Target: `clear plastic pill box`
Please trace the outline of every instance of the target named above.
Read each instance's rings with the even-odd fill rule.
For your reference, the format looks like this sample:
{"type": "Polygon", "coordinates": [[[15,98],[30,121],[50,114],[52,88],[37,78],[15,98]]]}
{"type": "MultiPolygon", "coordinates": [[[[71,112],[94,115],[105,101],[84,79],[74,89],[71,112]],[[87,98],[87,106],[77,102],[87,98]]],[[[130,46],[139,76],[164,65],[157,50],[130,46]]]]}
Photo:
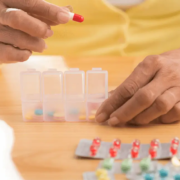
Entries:
{"type": "Polygon", "coordinates": [[[85,96],[85,72],[78,69],[78,68],[74,68],[67,71],[64,74],[64,83],[65,89],[64,93],[65,103],[65,115],[66,121],[85,121],[86,119],[86,115],[85,96]]]}
{"type": "Polygon", "coordinates": [[[42,94],[41,77],[41,73],[33,69],[29,69],[28,71],[24,72],[21,73],[21,91],[22,109],[23,117],[24,121],[43,121],[43,113],[42,98],[42,94]]]}
{"type": "Polygon", "coordinates": [[[86,72],[86,97],[87,109],[86,107],[87,120],[92,121],[94,120],[96,112],[102,103],[103,102],[108,98],[108,72],[103,70],[100,68],[94,68],[91,70],[86,72]]]}
{"type": "Polygon", "coordinates": [[[94,68],[86,72],[86,79],[85,76],[85,72],[80,70],[77,68],[73,68],[68,71],[62,72],[55,69],[50,69],[42,73],[33,69],[21,73],[21,94],[23,117],[24,121],[44,121],[48,122],[63,121],[73,122],[84,121],[89,121],[93,122],[95,118],[95,115],[99,107],[108,97],[108,72],[103,70],[100,68],[94,68]]]}
{"type": "Polygon", "coordinates": [[[64,105],[63,92],[63,73],[55,69],[51,69],[42,73],[42,80],[43,98],[43,111],[44,121],[65,121],[64,105]]]}

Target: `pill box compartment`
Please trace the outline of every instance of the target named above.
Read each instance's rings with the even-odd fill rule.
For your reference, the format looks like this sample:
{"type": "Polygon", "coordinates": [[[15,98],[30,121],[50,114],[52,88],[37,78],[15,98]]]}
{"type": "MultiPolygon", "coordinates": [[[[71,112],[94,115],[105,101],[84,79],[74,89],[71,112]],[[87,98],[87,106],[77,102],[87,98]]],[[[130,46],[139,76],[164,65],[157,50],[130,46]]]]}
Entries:
{"type": "Polygon", "coordinates": [[[43,98],[43,104],[44,120],[49,122],[56,121],[65,121],[64,103],[63,90],[63,73],[54,69],[50,69],[50,70],[43,72],[42,76],[43,98]]]}
{"type": "Polygon", "coordinates": [[[80,71],[78,68],[74,68],[67,71],[64,74],[64,87],[65,107],[65,117],[66,121],[74,122],[81,121],[86,121],[86,114],[85,95],[85,75],[84,71],[80,71]]]}
{"type": "Polygon", "coordinates": [[[87,118],[86,119],[93,122],[95,118],[95,115],[97,111],[101,105],[108,97],[108,72],[103,70],[100,68],[94,68],[91,70],[87,71],[86,76],[86,106],[87,106],[86,110],[86,114],[87,118]]]}
{"type": "Polygon", "coordinates": [[[26,121],[43,121],[43,113],[42,98],[41,79],[41,73],[33,69],[31,69],[29,70],[21,73],[21,78],[20,76],[21,82],[21,96],[22,106],[23,120],[26,121]]]}

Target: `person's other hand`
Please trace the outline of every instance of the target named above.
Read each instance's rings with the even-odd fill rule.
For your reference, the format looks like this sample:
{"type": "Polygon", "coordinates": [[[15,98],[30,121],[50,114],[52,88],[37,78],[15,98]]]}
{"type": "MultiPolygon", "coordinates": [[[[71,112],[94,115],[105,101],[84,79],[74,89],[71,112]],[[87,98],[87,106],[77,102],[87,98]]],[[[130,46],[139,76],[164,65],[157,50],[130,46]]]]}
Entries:
{"type": "Polygon", "coordinates": [[[138,65],[132,73],[112,94],[102,105],[97,112],[96,117],[96,121],[100,123],[107,121],[109,125],[113,126],[120,125],[124,125],[127,123],[132,123],[138,125],[145,125],[158,118],[162,123],[172,123],[176,121],[180,120],[180,50],[175,50],[159,55],[154,55],[146,57],[143,62],[138,65]]]}
{"type": "Polygon", "coordinates": [[[32,51],[37,52],[41,52],[48,47],[43,39],[53,36],[53,32],[50,26],[53,25],[63,24],[68,22],[70,18],[68,13],[69,9],[65,7],[59,7],[49,3],[43,0],[0,0],[0,63],[22,62],[28,59],[32,52],[32,51]]]}

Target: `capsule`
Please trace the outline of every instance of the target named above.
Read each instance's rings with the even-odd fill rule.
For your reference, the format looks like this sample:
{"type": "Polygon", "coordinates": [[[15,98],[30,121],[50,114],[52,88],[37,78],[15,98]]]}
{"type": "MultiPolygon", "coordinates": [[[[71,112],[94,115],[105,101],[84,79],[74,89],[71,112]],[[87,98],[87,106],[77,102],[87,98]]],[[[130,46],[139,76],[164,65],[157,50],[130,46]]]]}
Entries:
{"type": "Polygon", "coordinates": [[[150,147],[149,152],[149,154],[151,157],[153,159],[157,157],[157,150],[158,150],[157,146],[153,146],[155,147],[150,147]]]}
{"type": "Polygon", "coordinates": [[[179,139],[180,138],[176,137],[172,140],[171,144],[175,144],[179,146],[179,139]]]}
{"type": "Polygon", "coordinates": [[[80,23],[84,21],[84,17],[80,15],[72,13],[73,12],[69,12],[70,18],[72,20],[77,22],[81,22],[80,23]]]}
{"type": "Polygon", "coordinates": [[[118,149],[120,149],[121,145],[121,141],[119,139],[115,139],[113,142],[113,146],[118,149]]]}
{"type": "Polygon", "coordinates": [[[178,145],[176,144],[172,144],[170,148],[170,151],[172,155],[176,155],[178,150],[178,145]]]}
{"type": "Polygon", "coordinates": [[[133,159],[138,157],[139,153],[139,148],[135,147],[133,147],[131,151],[131,156],[133,159]]]}
{"type": "Polygon", "coordinates": [[[99,147],[101,143],[101,139],[100,138],[96,138],[94,139],[93,140],[92,145],[99,147]]]}
{"type": "Polygon", "coordinates": [[[111,147],[109,150],[110,157],[116,157],[117,155],[117,149],[115,147],[111,147]]]}
{"type": "Polygon", "coordinates": [[[159,139],[154,139],[155,140],[152,140],[150,145],[152,146],[150,147],[158,147],[159,149],[160,143],[159,139]]]}
{"type": "Polygon", "coordinates": [[[92,145],[91,144],[90,149],[91,156],[95,156],[97,154],[98,148],[96,146],[92,145]]]}
{"type": "Polygon", "coordinates": [[[138,140],[134,140],[133,144],[132,145],[133,147],[140,148],[140,141],[138,140]]]}

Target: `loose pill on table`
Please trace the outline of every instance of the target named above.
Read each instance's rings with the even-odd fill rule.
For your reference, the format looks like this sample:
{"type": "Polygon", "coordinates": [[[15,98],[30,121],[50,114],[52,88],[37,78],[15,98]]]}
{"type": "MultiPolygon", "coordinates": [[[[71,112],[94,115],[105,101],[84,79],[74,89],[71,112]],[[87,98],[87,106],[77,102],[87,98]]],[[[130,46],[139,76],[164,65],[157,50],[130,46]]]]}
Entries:
{"type": "Polygon", "coordinates": [[[180,174],[178,174],[174,176],[174,180],[180,180],[180,174]]]}
{"type": "Polygon", "coordinates": [[[43,110],[41,109],[36,109],[34,112],[35,115],[40,115],[38,116],[43,115],[43,110]]]}

